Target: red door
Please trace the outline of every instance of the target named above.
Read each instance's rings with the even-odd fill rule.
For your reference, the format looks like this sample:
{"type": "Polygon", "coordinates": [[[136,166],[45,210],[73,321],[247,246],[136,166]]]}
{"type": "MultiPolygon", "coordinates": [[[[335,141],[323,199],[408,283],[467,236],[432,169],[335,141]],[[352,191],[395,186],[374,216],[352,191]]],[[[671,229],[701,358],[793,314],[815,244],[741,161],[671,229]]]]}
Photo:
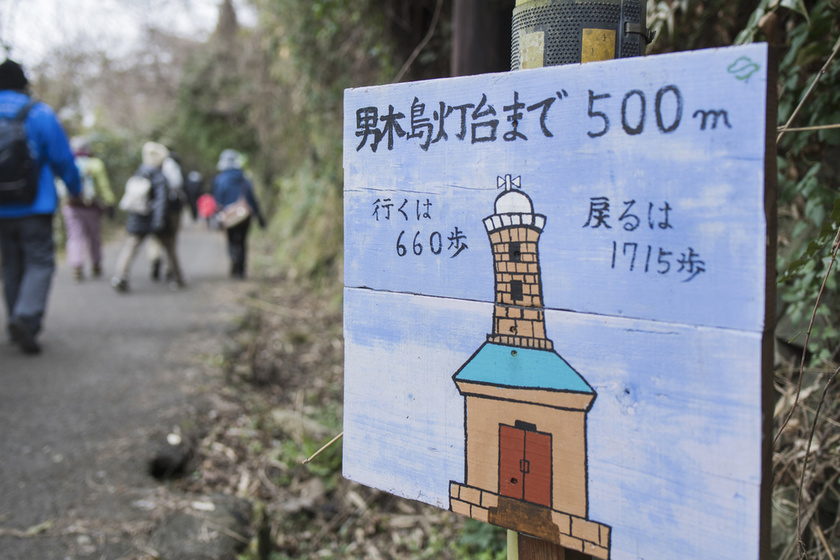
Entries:
{"type": "Polygon", "coordinates": [[[551,434],[538,432],[533,425],[517,422],[517,427],[500,425],[500,464],[499,491],[501,495],[549,507],[551,506],[551,434]]]}

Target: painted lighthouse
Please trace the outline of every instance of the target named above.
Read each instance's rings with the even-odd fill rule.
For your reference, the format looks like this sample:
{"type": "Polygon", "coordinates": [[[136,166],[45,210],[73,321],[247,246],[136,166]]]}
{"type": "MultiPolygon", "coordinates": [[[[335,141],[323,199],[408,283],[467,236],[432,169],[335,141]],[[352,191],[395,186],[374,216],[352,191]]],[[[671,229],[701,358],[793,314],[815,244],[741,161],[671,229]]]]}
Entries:
{"type": "Polygon", "coordinates": [[[505,189],[495,200],[495,212],[484,220],[493,253],[495,277],[495,298],[492,332],[483,344],[452,377],[465,402],[465,483],[450,482],[450,510],[473,518],[517,530],[596,558],[610,558],[610,527],[588,519],[588,497],[586,416],[597,395],[588,382],[555,351],[553,341],[547,338],[538,245],[547,218],[535,212],[530,197],[521,190],[521,177],[498,177],[498,187],[505,189]]]}

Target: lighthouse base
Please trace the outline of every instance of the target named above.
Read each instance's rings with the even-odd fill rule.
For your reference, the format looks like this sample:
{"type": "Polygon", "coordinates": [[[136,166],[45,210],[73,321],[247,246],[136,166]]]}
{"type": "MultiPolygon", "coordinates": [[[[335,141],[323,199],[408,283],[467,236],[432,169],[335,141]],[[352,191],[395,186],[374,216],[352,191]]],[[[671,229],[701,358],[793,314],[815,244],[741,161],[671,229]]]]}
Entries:
{"type": "Polygon", "coordinates": [[[518,531],[603,560],[610,560],[610,527],[593,521],[546,507],[516,499],[502,496],[496,493],[450,481],[450,510],[477,520],[496,525],[511,527],[518,531]]]}

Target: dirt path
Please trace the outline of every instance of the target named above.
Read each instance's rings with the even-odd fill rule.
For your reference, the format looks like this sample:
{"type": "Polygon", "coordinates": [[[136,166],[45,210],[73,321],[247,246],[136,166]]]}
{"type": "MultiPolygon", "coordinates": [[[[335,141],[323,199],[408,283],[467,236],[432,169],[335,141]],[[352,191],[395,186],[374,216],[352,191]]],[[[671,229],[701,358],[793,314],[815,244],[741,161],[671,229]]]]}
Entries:
{"type": "MultiPolygon", "coordinates": [[[[193,497],[174,495],[146,472],[152,449],[150,442],[164,437],[193,406],[205,406],[198,395],[208,381],[200,362],[220,353],[220,342],[237,312],[236,295],[248,288],[226,278],[227,262],[222,236],[190,223],[182,232],[179,248],[189,288],[175,293],[149,279],[149,267],[144,254],[134,263],[130,295],[119,295],[109,288],[107,278],[74,284],[66,264],[59,264],[41,342],[45,351],[38,357],[26,356],[3,338],[0,344],[0,559],[48,560],[152,557],[153,537],[163,511],[206,511],[211,507],[193,497]]],[[[110,245],[106,253],[106,270],[112,268],[118,246],[110,245]]]]}

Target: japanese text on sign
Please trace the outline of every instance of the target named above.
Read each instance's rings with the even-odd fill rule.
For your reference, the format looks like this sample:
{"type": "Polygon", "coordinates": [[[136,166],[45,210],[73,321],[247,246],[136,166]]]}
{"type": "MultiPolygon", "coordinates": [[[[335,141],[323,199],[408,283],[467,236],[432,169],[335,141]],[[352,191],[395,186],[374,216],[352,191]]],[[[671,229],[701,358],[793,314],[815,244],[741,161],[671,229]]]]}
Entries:
{"type": "MultiPolygon", "coordinates": [[[[681,274],[687,276],[681,281],[688,282],[706,271],[706,264],[697,251],[690,246],[682,252],[641,244],[636,241],[621,241],[613,240],[612,245],[611,269],[624,269],[630,272],[639,271],[646,273],[656,272],[660,275],[681,274]]],[[[622,201],[623,209],[617,219],[617,224],[623,232],[634,232],[640,228],[658,232],[665,232],[674,228],[671,220],[672,206],[666,201],[660,204],[647,202],[646,218],[644,214],[645,204],[639,204],[643,217],[639,217],[636,199],[622,201]]],[[[608,197],[600,196],[590,198],[588,217],[582,228],[612,230],[611,203],[608,197]]]]}
{"type": "MultiPolygon", "coordinates": [[[[434,255],[440,255],[444,250],[444,246],[448,240],[446,250],[451,253],[450,258],[454,258],[469,248],[466,242],[468,236],[455,225],[446,237],[439,230],[428,233],[421,229],[411,231],[403,230],[398,234],[394,247],[398,256],[402,257],[412,254],[416,256],[422,256],[426,247],[434,255]]],[[[378,222],[383,221],[414,221],[419,222],[432,220],[432,208],[436,205],[429,199],[422,200],[418,199],[410,200],[404,197],[401,201],[387,197],[379,197],[372,203],[373,209],[371,216],[378,222]]]]}
{"type": "MultiPolygon", "coordinates": [[[[474,102],[453,105],[446,101],[437,101],[427,109],[427,104],[417,97],[404,109],[398,109],[390,103],[386,109],[373,106],[360,107],[355,111],[357,152],[368,146],[375,153],[383,142],[388,151],[393,150],[396,141],[413,141],[424,151],[441,142],[458,141],[473,144],[503,142],[527,141],[535,135],[545,138],[554,138],[557,131],[549,128],[551,112],[558,102],[573,97],[564,88],[540,98],[521,99],[519,91],[514,90],[509,100],[501,101],[489,99],[485,92],[474,102]],[[523,124],[533,122],[532,131],[526,134],[523,124]]],[[[639,89],[633,89],[621,95],[590,90],[585,94],[577,95],[570,106],[586,114],[589,125],[585,135],[590,139],[601,138],[617,128],[613,124],[619,121],[626,136],[635,136],[651,129],[663,134],[673,133],[684,123],[685,101],[677,85],[669,84],[662,87],[652,94],[639,89]]],[[[699,108],[690,113],[692,120],[701,131],[732,129],[733,125],[726,109],[699,108]]]]}

